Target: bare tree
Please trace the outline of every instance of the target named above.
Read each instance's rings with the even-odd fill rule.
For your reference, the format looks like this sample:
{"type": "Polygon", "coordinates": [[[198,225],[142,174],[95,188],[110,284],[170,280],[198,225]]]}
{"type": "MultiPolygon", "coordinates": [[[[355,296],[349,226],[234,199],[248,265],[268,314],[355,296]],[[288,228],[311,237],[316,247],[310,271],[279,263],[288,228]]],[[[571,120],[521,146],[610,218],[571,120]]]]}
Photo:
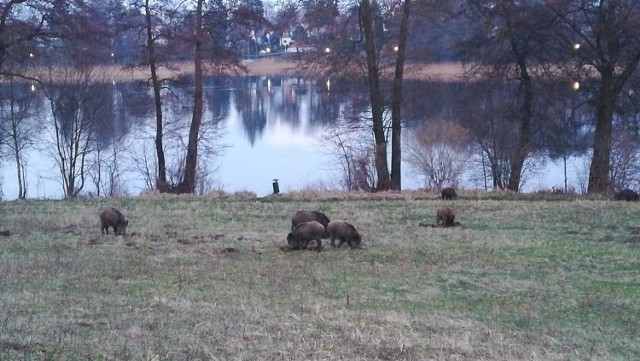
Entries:
{"type": "Polygon", "coordinates": [[[559,1],[545,0],[546,5],[556,14],[559,26],[555,34],[555,43],[549,42],[549,46],[555,45],[555,51],[560,54],[566,54],[573,49],[564,69],[575,80],[579,81],[581,91],[586,92],[592,100],[595,112],[595,130],[593,140],[593,154],[589,172],[588,193],[608,193],[611,189],[611,160],[614,114],[621,98],[631,79],[636,78],[638,66],[640,62],[640,2],[633,0],[617,0],[587,1],[577,0],[559,1]]]}
{"type": "Polygon", "coordinates": [[[198,162],[198,139],[204,110],[203,91],[203,45],[204,41],[203,18],[203,6],[204,0],[196,0],[194,32],[194,53],[193,57],[194,65],[194,79],[193,110],[190,128],[183,176],[182,180],[176,188],[177,193],[194,193],[196,185],[196,173],[198,162]]]}
{"type": "Polygon", "coordinates": [[[344,189],[348,191],[352,191],[361,190],[367,192],[371,192],[375,190],[376,181],[374,151],[370,137],[370,130],[366,128],[361,128],[360,123],[344,121],[338,123],[326,128],[321,136],[323,144],[327,144],[326,150],[335,161],[341,173],[341,184],[344,189]]]}
{"type": "Polygon", "coordinates": [[[130,165],[125,170],[139,175],[143,181],[145,189],[150,190],[155,189],[156,182],[155,178],[157,175],[155,153],[149,145],[149,139],[145,138],[137,141],[127,146],[128,150],[125,163],[130,165]]]}
{"type": "Polygon", "coordinates": [[[401,113],[403,94],[403,83],[404,69],[409,28],[409,23],[411,12],[411,0],[404,0],[404,4],[401,7],[402,14],[400,23],[397,50],[396,48],[397,56],[393,81],[391,108],[392,126],[392,143],[391,166],[391,189],[397,190],[401,190],[402,140],[402,117],[401,113]]]}
{"type": "Polygon", "coordinates": [[[110,89],[102,77],[107,72],[95,67],[67,67],[56,71],[50,70],[49,75],[49,80],[44,87],[44,91],[50,105],[53,122],[50,126],[52,147],[48,148],[57,165],[65,197],[76,197],[83,189],[88,175],[89,161],[90,154],[96,150],[98,124],[107,121],[109,113],[109,103],[104,101],[110,89]]]}
{"type": "Polygon", "coordinates": [[[163,129],[164,125],[161,93],[162,85],[162,80],[158,74],[158,70],[160,66],[159,56],[156,49],[158,40],[161,36],[153,32],[158,28],[157,21],[158,17],[154,16],[152,7],[149,0],[144,0],[143,6],[145,19],[144,28],[146,35],[146,64],[148,64],[151,74],[151,81],[154,97],[156,128],[155,145],[157,166],[156,187],[160,192],[168,192],[170,188],[167,182],[166,163],[164,151],[163,136],[163,129]]]}
{"type": "Polygon", "coordinates": [[[470,133],[464,128],[454,122],[441,119],[431,119],[412,134],[407,149],[407,163],[413,168],[415,173],[423,177],[425,187],[440,189],[445,185],[457,187],[472,154],[470,133]]]}
{"type": "Polygon", "coordinates": [[[15,64],[23,63],[29,56],[33,47],[31,43],[34,39],[44,35],[42,13],[36,9],[46,1],[39,2],[31,0],[8,0],[0,4],[0,75],[19,75],[15,67],[11,67],[11,71],[7,71],[5,65],[9,62],[15,64]]]}
{"type": "MultiPolygon", "coordinates": [[[[521,184],[521,179],[525,162],[536,150],[534,139],[541,126],[535,127],[536,123],[542,123],[536,108],[536,83],[540,78],[545,58],[544,45],[548,35],[546,31],[552,24],[549,14],[545,13],[546,9],[538,2],[515,2],[508,0],[495,1],[481,0],[471,0],[468,7],[469,18],[476,23],[476,31],[473,38],[464,43],[465,58],[471,66],[468,75],[472,78],[484,78],[498,84],[515,84],[509,93],[502,94],[512,100],[512,105],[505,108],[513,122],[509,126],[512,135],[507,160],[508,177],[504,186],[512,191],[518,191],[521,184]]],[[[496,154],[487,154],[491,159],[496,154]]]]}
{"type": "Polygon", "coordinates": [[[127,194],[122,178],[123,170],[121,166],[122,162],[121,155],[126,152],[120,141],[117,140],[107,145],[97,144],[94,152],[91,153],[89,160],[88,174],[92,181],[98,197],[103,196],[111,197],[116,196],[122,196],[127,194]]]}
{"type": "Polygon", "coordinates": [[[377,177],[376,186],[377,191],[401,188],[401,111],[406,42],[409,31],[409,20],[412,8],[413,1],[382,1],[358,0],[349,3],[345,11],[340,14],[336,1],[306,1],[304,8],[308,11],[304,15],[305,21],[311,26],[307,29],[310,37],[306,40],[325,52],[321,57],[317,52],[312,52],[305,57],[301,66],[305,69],[321,70],[330,76],[360,76],[368,91],[370,109],[367,119],[370,123],[373,134],[375,165],[377,177]],[[392,170],[390,175],[388,156],[388,137],[391,133],[392,170]],[[389,112],[391,116],[391,128],[388,124],[389,112]],[[392,79],[393,83],[389,86],[384,83],[392,79]],[[387,107],[391,101],[391,112],[387,107]],[[393,30],[387,32],[384,28],[393,30]]]}
{"type": "Polygon", "coordinates": [[[612,153],[610,177],[614,189],[618,190],[626,188],[638,188],[640,185],[640,143],[637,135],[627,129],[621,129],[613,132],[612,147],[612,153]]]}
{"type": "Polygon", "coordinates": [[[18,199],[25,199],[27,194],[26,169],[26,164],[27,160],[25,152],[28,148],[32,147],[35,142],[35,135],[36,129],[31,117],[33,113],[33,93],[29,90],[27,85],[21,82],[16,84],[13,77],[8,77],[6,98],[0,98],[0,141],[10,149],[11,155],[15,161],[16,169],[16,177],[18,185],[18,199]]]}

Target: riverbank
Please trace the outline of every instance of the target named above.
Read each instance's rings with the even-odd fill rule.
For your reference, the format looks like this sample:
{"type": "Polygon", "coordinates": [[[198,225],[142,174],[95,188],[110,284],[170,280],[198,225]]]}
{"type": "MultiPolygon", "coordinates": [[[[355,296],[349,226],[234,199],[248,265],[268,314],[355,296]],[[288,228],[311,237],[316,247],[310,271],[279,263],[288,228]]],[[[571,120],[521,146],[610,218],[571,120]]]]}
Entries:
{"type": "MultiPolygon", "coordinates": [[[[295,60],[272,57],[243,61],[246,72],[238,68],[236,72],[227,71],[227,73],[239,75],[272,76],[278,75],[287,76],[310,76],[319,74],[307,74],[301,67],[297,65],[295,60]]],[[[429,80],[449,82],[461,80],[466,67],[461,63],[448,62],[450,63],[410,64],[405,67],[404,79],[410,79],[429,80]]],[[[115,65],[99,67],[95,73],[98,78],[103,77],[105,82],[120,82],[146,80],[150,79],[150,72],[148,67],[134,67],[115,65]]],[[[193,73],[193,64],[186,62],[172,64],[171,67],[162,67],[158,69],[158,73],[161,78],[175,78],[193,73]]],[[[205,73],[210,75],[216,72],[207,69],[205,65],[205,73]]]]}

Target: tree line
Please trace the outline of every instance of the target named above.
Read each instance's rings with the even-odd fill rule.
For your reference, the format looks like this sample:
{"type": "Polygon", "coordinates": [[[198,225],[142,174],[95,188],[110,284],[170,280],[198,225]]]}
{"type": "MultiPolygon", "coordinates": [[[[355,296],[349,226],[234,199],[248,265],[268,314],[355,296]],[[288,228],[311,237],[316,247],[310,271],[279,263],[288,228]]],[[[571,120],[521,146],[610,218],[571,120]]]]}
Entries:
{"type": "MultiPolygon", "coordinates": [[[[368,93],[369,111],[357,121],[372,134],[368,156],[354,155],[348,163],[359,169],[371,167],[367,188],[376,191],[401,189],[402,131],[407,117],[405,105],[408,94],[404,75],[406,66],[441,61],[460,61],[466,65],[463,91],[472,101],[459,103],[463,131],[489,168],[491,187],[519,191],[528,162],[540,156],[564,159],[588,151],[591,155],[587,192],[605,193],[622,184],[616,180],[634,178],[633,169],[624,167],[623,178],[614,165],[629,159],[613,151],[623,138],[628,146],[637,140],[638,66],[640,59],[640,4],[632,0],[585,1],[581,0],[490,1],[486,0],[419,1],[405,0],[288,0],[266,10],[262,0],[193,0],[187,1],[153,0],[9,0],[0,5],[0,75],[5,85],[29,79],[43,87],[55,121],[56,150],[68,197],[76,196],[82,188],[86,158],[99,148],[97,120],[111,115],[102,113],[100,102],[111,101],[87,92],[87,84],[105,83],[103,65],[149,69],[155,116],[155,188],[161,192],[194,193],[199,170],[199,144],[203,131],[202,74],[243,73],[243,60],[267,48],[275,52],[282,49],[279,38],[289,36],[300,51],[296,55],[299,69],[315,69],[331,77],[346,76],[356,79],[368,93]],[[177,62],[190,63],[194,74],[191,98],[191,121],[184,144],[184,156],[178,177],[167,177],[165,151],[167,85],[176,80],[162,77],[161,68],[173,68],[177,62]],[[62,83],[76,91],[60,93],[62,83]]],[[[24,99],[6,92],[2,101],[2,143],[15,161],[19,180],[25,165],[20,153],[28,144],[28,137],[21,137],[19,122],[32,106],[24,99]]]]}

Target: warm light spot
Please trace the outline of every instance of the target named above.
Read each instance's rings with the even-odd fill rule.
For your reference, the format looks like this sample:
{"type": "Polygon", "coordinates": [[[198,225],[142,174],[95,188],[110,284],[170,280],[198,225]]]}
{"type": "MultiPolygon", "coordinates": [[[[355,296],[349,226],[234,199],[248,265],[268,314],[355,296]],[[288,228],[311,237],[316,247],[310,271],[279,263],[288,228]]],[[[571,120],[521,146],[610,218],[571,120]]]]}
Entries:
{"type": "Polygon", "coordinates": [[[332,50],[328,47],[326,48],[325,49],[325,53],[330,53],[331,51],[332,50]]]}
{"type": "Polygon", "coordinates": [[[581,46],[579,43],[575,43],[573,46],[574,51],[575,50],[579,50],[581,46]]]}
{"type": "Polygon", "coordinates": [[[400,49],[399,48],[398,46],[394,46],[393,50],[396,52],[400,49]]]}
{"type": "Polygon", "coordinates": [[[579,90],[580,86],[580,83],[576,81],[575,81],[572,86],[573,89],[575,90],[579,90]]]}

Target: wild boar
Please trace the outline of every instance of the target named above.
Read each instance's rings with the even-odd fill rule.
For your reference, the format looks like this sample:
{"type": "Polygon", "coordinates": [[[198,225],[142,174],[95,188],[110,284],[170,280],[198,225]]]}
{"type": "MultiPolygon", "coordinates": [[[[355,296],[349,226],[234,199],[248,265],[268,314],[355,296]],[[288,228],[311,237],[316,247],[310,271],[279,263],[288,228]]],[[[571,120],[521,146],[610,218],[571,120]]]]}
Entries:
{"type": "Polygon", "coordinates": [[[342,221],[332,221],[328,223],[327,229],[330,235],[331,241],[331,245],[335,248],[335,238],[339,239],[338,247],[341,247],[343,243],[347,242],[350,248],[355,248],[360,246],[361,240],[361,234],[357,231],[355,227],[349,223],[342,221]]]}
{"type": "Polygon", "coordinates": [[[627,188],[628,189],[623,189],[615,193],[614,198],[616,200],[634,201],[638,201],[640,199],[640,195],[636,192],[632,190],[627,188]]]}
{"type": "MultiPolygon", "coordinates": [[[[305,222],[316,221],[323,225],[326,228],[330,220],[324,213],[317,211],[298,211],[293,215],[292,220],[292,225],[291,229],[294,230],[298,224],[305,222]]],[[[328,238],[330,235],[326,231],[322,238],[328,238]]]]}
{"type": "Polygon", "coordinates": [[[317,244],[317,250],[320,251],[321,247],[321,240],[327,229],[319,221],[311,221],[309,222],[304,222],[299,224],[288,234],[287,239],[290,250],[302,250],[307,249],[310,241],[315,240],[317,244]]]}
{"type": "Polygon", "coordinates": [[[444,188],[441,193],[441,196],[442,200],[452,200],[458,197],[457,196],[455,189],[448,187],[449,188],[444,188]]]}
{"type": "Polygon", "coordinates": [[[453,212],[450,208],[439,208],[437,211],[436,224],[434,225],[438,226],[441,222],[445,227],[455,226],[454,222],[455,216],[453,212]]]}
{"type": "Polygon", "coordinates": [[[99,211],[99,216],[101,224],[101,230],[102,234],[108,234],[108,228],[113,226],[114,234],[117,235],[123,235],[126,233],[126,229],[128,225],[128,220],[126,220],[123,214],[119,210],[109,207],[111,208],[104,208],[99,211]]]}

